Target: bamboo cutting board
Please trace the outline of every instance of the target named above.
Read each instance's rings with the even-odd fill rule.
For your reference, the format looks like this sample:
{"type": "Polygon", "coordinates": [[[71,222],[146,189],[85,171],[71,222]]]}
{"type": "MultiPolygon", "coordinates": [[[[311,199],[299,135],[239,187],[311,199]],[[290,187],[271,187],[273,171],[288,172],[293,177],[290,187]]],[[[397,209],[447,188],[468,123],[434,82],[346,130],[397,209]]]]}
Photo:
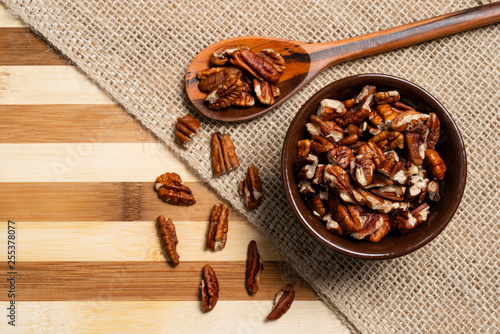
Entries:
{"type": "Polygon", "coordinates": [[[217,333],[348,333],[340,321],[286,265],[269,240],[231,211],[227,247],[221,252],[212,253],[204,248],[209,215],[218,199],[170,153],[82,74],[14,18],[0,4],[0,219],[1,225],[0,250],[2,257],[0,291],[0,333],[217,333]],[[198,204],[189,208],[172,206],[162,202],[153,190],[154,178],[167,171],[178,173],[195,194],[198,204]],[[155,218],[161,214],[173,219],[176,225],[182,263],[174,269],[165,262],[155,228],[155,218]],[[6,308],[9,304],[7,274],[7,220],[16,222],[16,327],[9,326],[6,308]],[[244,286],[246,248],[251,239],[256,240],[265,264],[260,289],[256,296],[248,296],[244,286]],[[205,314],[201,311],[199,286],[203,264],[211,264],[217,273],[221,288],[219,303],[212,312],[205,314]],[[283,285],[292,282],[296,288],[296,299],[287,315],[275,322],[264,321],[272,306],[274,297],[283,285]]]}

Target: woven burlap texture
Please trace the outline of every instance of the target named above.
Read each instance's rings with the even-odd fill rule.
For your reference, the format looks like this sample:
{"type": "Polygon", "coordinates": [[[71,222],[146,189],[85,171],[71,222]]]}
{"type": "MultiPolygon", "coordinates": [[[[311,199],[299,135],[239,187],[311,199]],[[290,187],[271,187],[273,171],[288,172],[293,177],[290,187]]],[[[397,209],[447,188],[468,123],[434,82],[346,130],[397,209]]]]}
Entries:
{"type": "Polygon", "coordinates": [[[176,154],[242,216],[272,238],[280,252],[326,303],[339,313],[358,331],[369,333],[499,333],[499,214],[496,206],[499,201],[500,129],[500,28],[498,24],[407,48],[342,64],[329,69],[279,108],[256,120],[237,124],[217,123],[196,114],[187,98],[184,87],[184,75],[190,60],[203,48],[225,38],[248,35],[259,35],[311,42],[324,42],[351,37],[475,6],[489,1],[390,0],[282,1],[156,1],[93,1],[5,0],[7,7],[62,52],[176,154]],[[445,105],[462,131],[468,154],[468,183],[463,200],[454,218],[441,235],[420,250],[398,259],[372,262],[354,260],[337,254],[320,245],[303,230],[288,209],[280,179],[280,151],[287,128],[295,113],[310,96],[328,83],[351,74],[378,72],[403,77],[427,89],[445,105]],[[235,143],[242,168],[213,180],[209,151],[210,135],[216,131],[228,132],[235,143]],[[263,180],[265,201],[254,213],[246,211],[236,189],[250,163],[257,164],[263,180]],[[175,145],[173,129],[176,117],[193,112],[204,123],[188,151],[175,145]]]}

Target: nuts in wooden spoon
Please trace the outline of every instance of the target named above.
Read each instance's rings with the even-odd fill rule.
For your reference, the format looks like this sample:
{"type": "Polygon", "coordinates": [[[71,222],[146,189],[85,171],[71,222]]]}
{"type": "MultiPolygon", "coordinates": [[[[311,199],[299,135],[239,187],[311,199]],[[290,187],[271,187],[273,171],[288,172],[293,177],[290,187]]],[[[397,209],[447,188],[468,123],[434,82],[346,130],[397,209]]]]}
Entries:
{"type": "Polygon", "coordinates": [[[234,45],[219,48],[214,50],[209,63],[210,67],[204,69],[197,73],[197,77],[200,81],[198,85],[199,90],[208,94],[205,100],[208,104],[208,108],[215,110],[225,109],[230,106],[243,107],[253,107],[257,101],[264,105],[272,105],[280,94],[279,88],[276,86],[280,80],[280,76],[286,68],[284,59],[281,54],[271,49],[260,50],[257,54],[244,45],[234,45]]]}

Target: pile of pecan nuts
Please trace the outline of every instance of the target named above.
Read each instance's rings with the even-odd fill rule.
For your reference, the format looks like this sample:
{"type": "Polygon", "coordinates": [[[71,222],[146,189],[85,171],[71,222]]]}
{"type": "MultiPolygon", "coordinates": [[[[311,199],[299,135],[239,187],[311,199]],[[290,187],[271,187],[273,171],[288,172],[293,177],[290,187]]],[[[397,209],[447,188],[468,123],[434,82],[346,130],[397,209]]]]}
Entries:
{"type": "MultiPolygon", "coordinates": [[[[161,175],[156,179],[155,188],[160,198],[169,204],[190,206],[197,203],[190,188],[183,183],[181,177],[175,173],[166,173],[161,175]]],[[[215,204],[212,209],[209,224],[206,242],[206,248],[212,251],[220,251],[225,248],[229,224],[229,207],[223,204],[215,204]]],[[[180,256],[177,251],[178,240],[174,222],[170,219],[160,215],[157,219],[157,227],[165,254],[175,266],[180,264],[180,256]]],[[[257,243],[253,240],[248,244],[247,255],[245,285],[248,292],[253,295],[258,292],[261,273],[264,268],[262,260],[257,248],[257,243]]],[[[214,269],[209,265],[205,265],[202,269],[202,278],[200,286],[203,310],[207,312],[211,311],[215,306],[219,297],[219,283],[214,269]]],[[[257,170],[254,166],[250,165],[245,179],[241,182],[239,187],[249,210],[253,209],[261,203],[261,188],[257,170]],[[259,189],[255,189],[257,181],[259,189]]],[[[266,320],[275,320],[280,318],[290,307],[295,295],[292,285],[285,285],[276,297],[274,306],[266,320]]],[[[219,140],[224,141],[224,136],[216,132],[215,137],[219,140]]],[[[232,151],[234,147],[231,142],[232,151]]]]}
{"type": "Polygon", "coordinates": [[[198,87],[200,91],[208,93],[206,100],[209,108],[215,110],[223,109],[230,106],[243,107],[251,107],[255,105],[255,97],[262,105],[272,105],[280,94],[280,90],[276,85],[279,81],[281,73],[285,70],[285,61],[281,54],[271,49],[264,49],[255,54],[247,45],[233,45],[219,48],[214,50],[209,62],[209,67],[197,73],[197,77],[200,81],[198,87]]]}
{"type": "Polygon", "coordinates": [[[445,163],[434,148],[439,139],[440,121],[435,113],[424,114],[401,102],[398,91],[377,92],[375,86],[366,85],[355,98],[344,101],[325,99],[321,102],[316,114],[311,115],[306,127],[307,138],[297,142],[298,153],[295,165],[299,191],[316,217],[324,222],[327,230],[339,235],[347,235],[353,238],[377,242],[390,232],[406,233],[428,219],[430,205],[427,201],[439,201],[439,182],[443,179],[446,169],[445,163]]]}

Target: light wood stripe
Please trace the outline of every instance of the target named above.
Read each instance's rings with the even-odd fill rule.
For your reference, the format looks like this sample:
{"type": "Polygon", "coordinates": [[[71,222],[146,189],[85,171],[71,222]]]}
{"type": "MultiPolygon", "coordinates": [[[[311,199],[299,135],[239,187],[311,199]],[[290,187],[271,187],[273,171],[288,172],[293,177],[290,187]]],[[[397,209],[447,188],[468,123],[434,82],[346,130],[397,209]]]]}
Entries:
{"type": "Polygon", "coordinates": [[[28,28],[0,28],[0,65],[39,65],[67,65],[68,61],[63,58],[60,54],[48,46],[28,28]]]}
{"type": "MultiPolygon", "coordinates": [[[[206,314],[202,313],[199,301],[102,301],[28,302],[18,302],[20,318],[13,332],[21,334],[44,333],[152,333],[204,333],[208,334],[223,333],[249,334],[258,333],[266,334],[315,333],[349,334],[348,330],[340,324],[340,320],[320,301],[295,301],[283,318],[273,322],[264,321],[272,306],[272,301],[219,301],[214,309],[206,314]]],[[[0,330],[5,328],[7,333],[6,321],[1,321],[0,330]]]]}
{"type": "MultiPolygon", "coordinates": [[[[8,220],[34,222],[54,222],[61,221],[65,222],[122,221],[150,221],[156,219],[158,215],[163,214],[174,220],[206,221],[210,215],[213,205],[220,202],[216,195],[209,191],[199,183],[186,183],[191,189],[197,200],[195,205],[186,207],[167,204],[158,198],[157,194],[154,190],[153,182],[137,183],[125,182],[121,183],[101,182],[89,182],[77,183],[69,182],[11,183],[2,183],[0,187],[0,222],[8,220]]],[[[238,216],[230,208],[230,214],[233,218],[238,216]]]]}
{"type": "Polygon", "coordinates": [[[24,23],[20,20],[13,17],[2,3],[0,3],[0,27],[25,27],[24,23]]]}
{"type": "MultiPolygon", "coordinates": [[[[30,222],[16,221],[16,229],[20,246],[19,257],[20,261],[153,261],[166,262],[156,227],[155,220],[150,221],[84,222],[30,222]]],[[[174,221],[179,242],[177,249],[180,256],[181,262],[190,261],[246,261],[248,243],[252,240],[256,241],[262,258],[267,261],[279,261],[283,260],[272,244],[269,238],[260,233],[248,223],[229,217],[229,228],[226,246],[222,251],[214,252],[207,250],[205,246],[208,226],[208,213],[206,219],[199,221],[174,221]]],[[[7,238],[0,238],[0,249],[7,249],[7,238]]],[[[1,232],[7,234],[6,230],[2,224],[1,232]]]]}
{"type": "Polygon", "coordinates": [[[96,84],[89,81],[82,72],[75,67],[71,66],[0,66],[0,104],[13,104],[18,105],[41,104],[115,104],[104,92],[100,90],[96,84]]]}
{"type": "MultiPolygon", "coordinates": [[[[0,182],[149,182],[153,183],[158,176],[166,172],[174,172],[179,174],[184,182],[198,182],[198,178],[191,173],[184,164],[180,161],[160,143],[101,143],[96,141],[91,137],[85,137],[89,140],[84,143],[44,144],[0,144],[0,150],[2,158],[0,165],[0,182]]],[[[113,132],[113,127],[109,130],[102,130],[113,132]]]]}
{"type": "Polygon", "coordinates": [[[155,142],[156,140],[151,134],[137,123],[133,117],[127,114],[119,107],[115,105],[0,105],[0,143],[64,143],[97,142],[102,143],[155,142]]]}
{"type": "MultiPolygon", "coordinates": [[[[111,300],[199,300],[199,288],[201,277],[201,269],[206,264],[210,264],[215,271],[221,288],[219,296],[221,300],[272,300],[276,294],[290,279],[282,275],[287,272],[284,262],[264,262],[264,269],[261,276],[259,292],[254,296],[249,296],[245,288],[245,262],[220,262],[184,262],[174,268],[165,262],[116,262],[44,262],[40,261],[34,262],[18,261],[16,265],[17,278],[16,288],[19,293],[16,297],[16,301],[111,300]]],[[[297,300],[308,300],[317,299],[313,292],[295,276],[293,280],[297,282],[294,287],[297,300]]],[[[9,282],[1,279],[0,286],[0,291],[8,291],[9,282]]],[[[8,272],[7,262],[3,261],[0,265],[1,272],[8,272]]],[[[0,294],[0,301],[9,300],[7,294],[0,294]]]]}

